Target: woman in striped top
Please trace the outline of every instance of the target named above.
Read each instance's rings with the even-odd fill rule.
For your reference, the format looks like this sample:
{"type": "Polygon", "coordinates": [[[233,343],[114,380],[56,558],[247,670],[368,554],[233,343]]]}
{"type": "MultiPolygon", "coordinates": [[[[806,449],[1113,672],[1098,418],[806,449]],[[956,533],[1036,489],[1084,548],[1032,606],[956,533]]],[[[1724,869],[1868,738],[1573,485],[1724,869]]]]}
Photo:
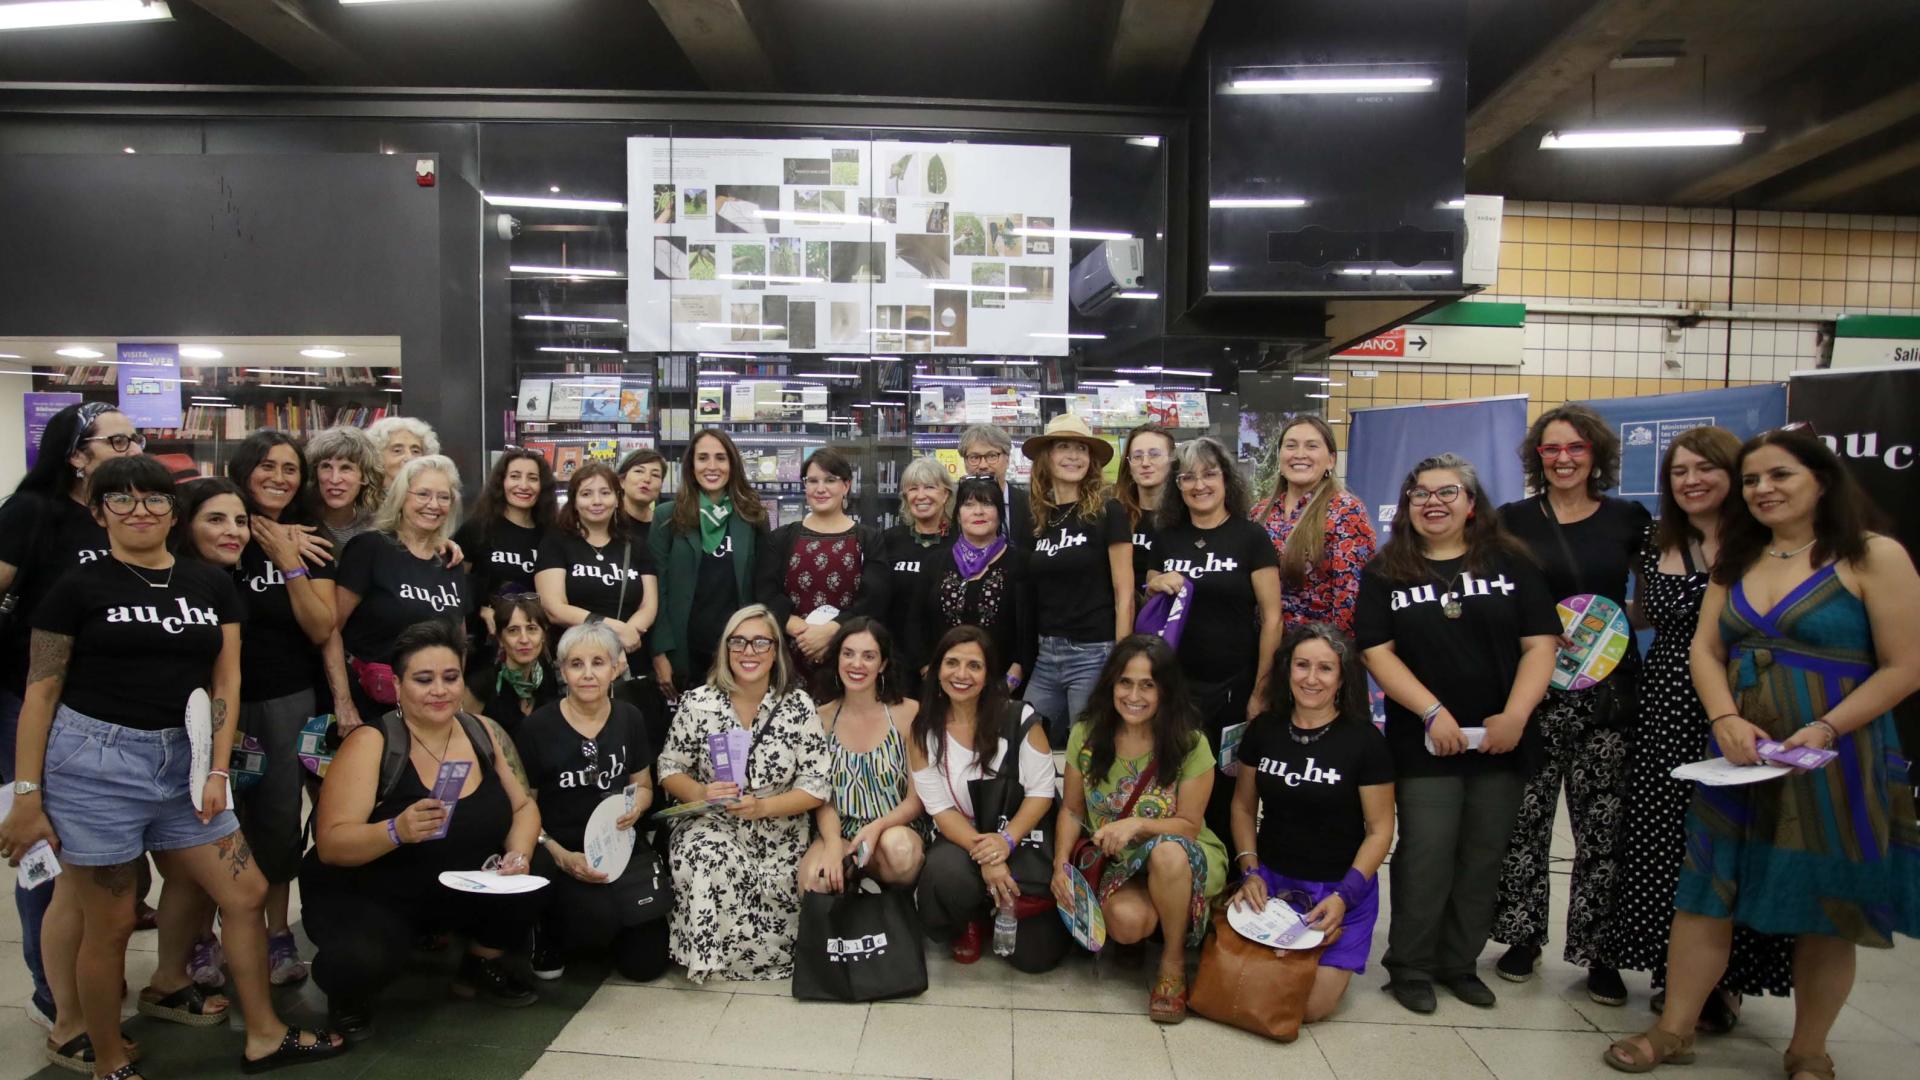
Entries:
{"type": "Polygon", "coordinates": [[[851,855],[885,885],[911,885],[917,879],[924,859],[923,806],[911,783],[905,737],[917,712],[917,703],[901,699],[892,670],[892,636],[882,624],[868,617],[854,617],[841,627],[826,653],[836,661],[819,672],[816,689],[820,718],[830,740],[832,798],[815,811],[817,837],[800,863],[801,887],[816,892],[839,892],[844,886],[844,860],[851,855]]]}

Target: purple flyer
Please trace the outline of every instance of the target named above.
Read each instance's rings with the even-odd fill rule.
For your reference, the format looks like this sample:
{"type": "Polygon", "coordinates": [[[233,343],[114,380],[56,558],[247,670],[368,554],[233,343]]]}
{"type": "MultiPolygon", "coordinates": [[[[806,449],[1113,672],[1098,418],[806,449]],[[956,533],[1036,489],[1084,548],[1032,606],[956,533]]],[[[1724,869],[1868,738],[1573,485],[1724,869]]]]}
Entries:
{"type": "Polygon", "coordinates": [[[747,760],[751,747],[751,739],[748,733],[738,728],[733,728],[723,733],[716,733],[708,736],[709,752],[713,766],[714,782],[734,784],[744,790],[746,783],[747,760]]]}
{"type": "Polygon", "coordinates": [[[1769,740],[1760,740],[1756,745],[1757,752],[1763,760],[1800,769],[1821,769],[1839,755],[1835,751],[1803,746],[1789,748],[1780,742],[1769,740]]]}
{"type": "Polygon", "coordinates": [[[172,344],[139,344],[123,343],[117,346],[119,363],[116,368],[119,396],[119,408],[137,429],[178,428],[182,421],[179,360],[179,346],[172,344]]]}
{"type": "Polygon", "coordinates": [[[430,797],[442,803],[447,812],[440,827],[431,838],[440,839],[447,835],[455,808],[473,765],[471,761],[459,760],[442,763],[430,797]]]}
{"type": "Polygon", "coordinates": [[[26,443],[25,458],[27,467],[31,469],[36,462],[39,447],[50,419],[63,408],[80,403],[83,399],[82,394],[70,392],[26,392],[22,396],[26,443]]]}

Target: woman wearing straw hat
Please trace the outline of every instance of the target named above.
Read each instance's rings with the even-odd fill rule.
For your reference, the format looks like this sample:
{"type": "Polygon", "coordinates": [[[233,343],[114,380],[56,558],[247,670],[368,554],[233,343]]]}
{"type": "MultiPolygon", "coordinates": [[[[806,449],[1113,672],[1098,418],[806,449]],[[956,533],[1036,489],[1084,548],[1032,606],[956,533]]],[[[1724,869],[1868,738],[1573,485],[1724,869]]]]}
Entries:
{"type": "Polygon", "coordinates": [[[1132,537],[1126,512],[1112,498],[1102,471],[1114,455],[1114,446],[1094,436],[1083,419],[1069,412],[1050,420],[1043,434],[1026,440],[1022,450],[1033,465],[1029,494],[1033,523],[1033,546],[1030,567],[1039,636],[1038,657],[1023,700],[1047,718],[1050,743],[1062,746],[1074,718],[1083,710],[1113,644],[1131,633],[1134,613],[1132,537]]]}

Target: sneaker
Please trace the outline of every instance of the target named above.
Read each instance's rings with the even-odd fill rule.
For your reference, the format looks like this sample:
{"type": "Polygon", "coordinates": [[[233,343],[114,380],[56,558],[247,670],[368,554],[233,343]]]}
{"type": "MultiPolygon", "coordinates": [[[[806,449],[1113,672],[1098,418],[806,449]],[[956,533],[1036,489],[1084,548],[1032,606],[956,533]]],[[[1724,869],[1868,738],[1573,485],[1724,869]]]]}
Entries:
{"type": "Polygon", "coordinates": [[[1592,1000],[1603,1005],[1614,1006],[1624,1005],[1628,999],[1628,991],[1618,970],[1610,967],[1594,966],[1589,971],[1587,982],[1587,993],[1592,1000]]]}
{"type": "Polygon", "coordinates": [[[537,993],[509,969],[502,958],[484,958],[467,952],[463,957],[452,989],[455,995],[464,998],[482,997],[491,1003],[504,1007],[517,1008],[533,1004],[539,999],[537,993]]]}
{"type": "Polygon", "coordinates": [[[26,1018],[34,1024],[51,1033],[54,1023],[55,1006],[50,998],[44,999],[35,994],[24,1007],[26,1018]]]}
{"type": "Polygon", "coordinates": [[[1514,945],[1497,961],[1496,972],[1502,978],[1510,982],[1523,983],[1532,979],[1542,951],[1536,946],[1514,945]]]}
{"type": "Polygon", "coordinates": [[[275,986],[285,986],[301,983],[309,977],[308,965],[301,959],[294,936],[290,931],[279,935],[270,935],[268,939],[268,950],[270,983],[275,986]]]}
{"type": "Polygon", "coordinates": [[[565,966],[563,955],[553,940],[553,935],[537,924],[532,933],[531,967],[532,975],[543,981],[559,980],[564,974],[565,966]]]}
{"type": "Polygon", "coordinates": [[[952,944],[953,959],[959,964],[971,964],[978,961],[982,953],[982,944],[985,936],[984,923],[977,921],[968,921],[954,938],[952,944]]]}
{"type": "Polygon", "coordinates": [[[1436,1011],[1437,1003],[1433,985],[1429,980],[1397,979],[1382,987],[1390,993],[1401,1006],[1412,1012],[1419,1014],[1430,1014],[1436,1011]]]}
{"type": "Polygon", "coordinates": [[[1466,1004],[1481,1008],[1492,1008],[1497,1000],[1493,992],[1477,975],[1469,973],[1439,980],[1457,999],[1466,1004]]]}
{"type": "Polygon", "coordinates": [[[192,947],[188,968],[192,983],[204,990],[217,991],[226,984],[226,976],[223,970],[225,962],[223,947],[219,939],[213,935],[206,935],[196,940],[192,947]]]}

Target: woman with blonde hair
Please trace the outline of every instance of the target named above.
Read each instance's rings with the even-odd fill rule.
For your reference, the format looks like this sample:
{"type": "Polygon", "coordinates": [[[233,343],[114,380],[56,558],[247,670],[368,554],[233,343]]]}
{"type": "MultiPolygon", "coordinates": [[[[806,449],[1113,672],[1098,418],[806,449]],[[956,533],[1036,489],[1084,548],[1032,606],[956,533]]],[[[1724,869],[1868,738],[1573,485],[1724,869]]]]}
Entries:
{"type": "Polygon", "coordinates": [[[925,645],[921,628],[925,617],[923,575],[928,559],[940,548],[951,543],[956,510],[954,478],[938,459],[929,455],[916,458],[902,471],[900,480],[904,521],[882,533],[887,603],[881,619],[895,637],[896,646],[892,674],[895,684],[908,696],[917,695],[925,645]]]}
{"type": "Polygon", "coordinates": [[[1282,620],[1286,628],[1313,622],[1327,622],[1350,634],[1361,572],[1376,550],[1376,537],[1364,504],[1343,486],[1336,472],[1338,452],[1331,426],[1319,415],[1302,413],[1286,418],[1279,433],[1275,485],[1271,494],[1253,507],[1251,518],[1265,528],[1278,553],[1282,591],[1282,620]]]}

